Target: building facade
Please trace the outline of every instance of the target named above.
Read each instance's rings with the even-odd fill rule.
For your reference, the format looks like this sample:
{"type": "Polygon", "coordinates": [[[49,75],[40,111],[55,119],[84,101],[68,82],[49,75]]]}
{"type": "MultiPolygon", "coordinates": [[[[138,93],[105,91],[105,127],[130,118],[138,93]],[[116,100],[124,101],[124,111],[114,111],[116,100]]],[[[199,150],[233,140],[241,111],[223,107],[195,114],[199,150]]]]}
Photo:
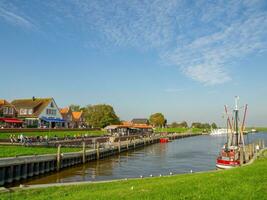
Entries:
{"type": "Polygon", "coordinates": [[[18,113],[18,118],[22,119],[24,122],[24,127],[33,128],[52,128],[63,127],[63,126],[65,122],[55,101],[53,98],[36,98],[34,97],[30,99],[17,99],[13,101],[12,102],[12,103],[15,107],[18,113]]]}
{"type": "Polygon", "coordinates": [[[17,114],[17,112],[14,105],[13,105],[7,101],[3,99],[0,99],[0,127],[3,128],[10,128],[21,127],[22,125],[22,121],[16,118],[17,114]]]}

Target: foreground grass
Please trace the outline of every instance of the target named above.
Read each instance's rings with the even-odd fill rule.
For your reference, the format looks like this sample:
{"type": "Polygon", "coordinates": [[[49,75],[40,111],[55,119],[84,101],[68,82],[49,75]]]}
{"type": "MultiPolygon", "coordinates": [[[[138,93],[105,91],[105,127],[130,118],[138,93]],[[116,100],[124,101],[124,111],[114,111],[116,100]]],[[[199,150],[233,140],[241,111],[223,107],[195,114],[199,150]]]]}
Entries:
{"type": "MultiPolygon", "coordinates": [[[[35,155],[46,154],[50,154],[57,153],[57,148],[49,147],[33,147],[15,146],[0,146],[0,158],[3,157],[10,157],[28,155],[35,155]]],[[[62,153],[71,152],[77,152],[83,150],[80,148],[63,148],[65,147],[61,148],[62,153]]]]}
{"type": "MultiPolygon", "coordinates": [[[[50,130],[52,131],[42,132],[27,132],[23,133],[24,136],[31,137],[43,136],[43,137],[47,135],[50,138],[57,136],[55,137],[63,138],[67,136],[73,137],[76,136],[86,136],[84,135],[91,136],[101,136],[106,134],[106,132],[104,131],[99,130],[89,131],[79,130],[81,131],[56,131],[50,130]]],[[[11,136],[9,135],[15,135],[15,137],[17,137],[22,133],[1,133],[0,131],[0,139],[7,139],[11,136]]]]}
{"type": "Polygon", "coordinates": [[[266,152],[265,154],[265,158],[260,158],[251,165],[227,171],[209,172],[205,173],[181,175],[169,177],[157,178],[153,178],[134,180],[105,183],[90,184],[69,186],[53,187],[40,189],[20,190],[10,194],[6,193],[0,194],[0,200],[14,199],[18,200],[22,199],[41,200],[49,200],[53,199],[62,200],[68,200],[109,199],[134,199],[132,200],[141,199],[186,199],[190,200],[197,199],[209,199],[213,200],[226,199],[267,199],[267,163],[266,152]]]}

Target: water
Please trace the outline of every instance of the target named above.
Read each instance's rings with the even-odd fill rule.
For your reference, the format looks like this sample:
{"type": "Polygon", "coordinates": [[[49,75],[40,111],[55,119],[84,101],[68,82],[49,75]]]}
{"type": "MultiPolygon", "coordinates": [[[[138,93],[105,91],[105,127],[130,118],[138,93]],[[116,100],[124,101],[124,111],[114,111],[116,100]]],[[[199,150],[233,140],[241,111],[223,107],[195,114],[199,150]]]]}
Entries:
{"type": "MultiPolygon", "coordinates": [[[[30,184],[62,183],[78,181],[98,181],[129,178],[140,177],[140,175],[147,177],[152,174],[153,176],[166,175],[172,172],[173,174],[184,173],[190,173],[190,171],[196,172],[212,170],[216,169],[215,162],[216,158],[221,147],[222,147],[226,140],[225,136],[210,136],[199,136],[175,140],[173,142],[165,144],[156,144],[130,152],[96,161],[63,170],[57,173],[54,173],[23,182],[23,184],[30,184]]],[[[267,133],[257,133],[255,134],[250,134],[244,137],[251,142],[260,139],[264,139],[267,145],[267,133]]]]}

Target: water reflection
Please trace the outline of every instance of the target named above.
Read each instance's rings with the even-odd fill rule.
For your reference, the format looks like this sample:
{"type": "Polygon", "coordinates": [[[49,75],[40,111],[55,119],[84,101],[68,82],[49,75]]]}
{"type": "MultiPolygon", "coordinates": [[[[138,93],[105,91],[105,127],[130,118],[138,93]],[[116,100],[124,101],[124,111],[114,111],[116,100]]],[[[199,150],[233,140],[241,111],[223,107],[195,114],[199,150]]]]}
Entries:
{"type": "MultiPolygon", "coordinates": [[[[165,144],[155,144],[138,150],[107,158],[102,160],[91,162],[64,170],[60,172],[40,177],[24,182],[24,184],[33,184],[56,183],[79,181],[95,181],[117,179],[139,177],[140,175],[147,176],[151,174],[155,176],[159,176],[159,174],[169,174],[170,172],[177,173],[188,173],[192,170],[195,172],[215,169],[215,160],[221,147],[225,142],[226,138],[223,136],[195,136],[197,137],[186,138],[178,140],[165,144]]],[[[267,144],[267,133],[259,133],[255,134],[250,134],[247,136],[247,140],[252,141],[260,139],[265,139],[265,143],[267,144]]]]}

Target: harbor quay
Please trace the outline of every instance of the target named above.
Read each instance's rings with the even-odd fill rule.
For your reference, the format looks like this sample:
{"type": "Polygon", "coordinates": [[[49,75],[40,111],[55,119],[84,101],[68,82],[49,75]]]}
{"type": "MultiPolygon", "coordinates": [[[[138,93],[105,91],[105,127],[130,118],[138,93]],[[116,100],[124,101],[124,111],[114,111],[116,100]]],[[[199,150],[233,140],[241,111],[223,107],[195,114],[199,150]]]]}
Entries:
{"type": "Polygon", "coordinates": [[[163,136],[159,134],[151,135],[147,137],[134,136],[128,137],[112,137],[108,138],[106,137],[94,139],[94,143],[92,143],[92,139],[88,140],[89,141],[83,140],[66,141],[61,143],[57,143],[57,153],[55,154],[40,155],[22,156],[3,158],[0,159],[0,184],[1,186],[9,184],[30,178],[36,176],[43,174],[49,173],[55,171],[59,171],[65,168],[81,164],[95,160],[97,160],[127,151],[132,151],[132,150],[153,144],[158,143],[163,139],[172,140],[195,136],[202,135],[202,133],[188,133],[180,134],[172,133],[163,136]],[[81,151],[79,152],[62,153],[60,149],[64,146],[70,146],[81,147],[81,151]]]}

